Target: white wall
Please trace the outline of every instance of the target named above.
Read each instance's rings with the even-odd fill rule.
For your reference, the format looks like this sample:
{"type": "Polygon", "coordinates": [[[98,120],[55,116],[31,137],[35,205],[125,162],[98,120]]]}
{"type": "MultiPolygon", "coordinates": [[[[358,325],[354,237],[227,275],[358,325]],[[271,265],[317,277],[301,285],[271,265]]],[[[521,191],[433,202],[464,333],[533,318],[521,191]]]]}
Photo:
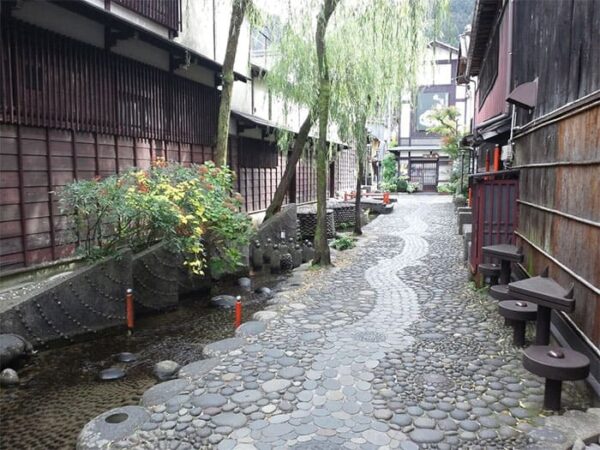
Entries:
{"type": "MultiPolygon", "coordinates": [[[[174,40],[192,50],[220,63],[223,62],[227,44],[231,11],[231,0],[182,0],[182,29],[174,40]]],[[[249,64],[250,28],[248,22],[244,21],[240,33],[234,69],[240,73],[250,77],[249,64]]]]}

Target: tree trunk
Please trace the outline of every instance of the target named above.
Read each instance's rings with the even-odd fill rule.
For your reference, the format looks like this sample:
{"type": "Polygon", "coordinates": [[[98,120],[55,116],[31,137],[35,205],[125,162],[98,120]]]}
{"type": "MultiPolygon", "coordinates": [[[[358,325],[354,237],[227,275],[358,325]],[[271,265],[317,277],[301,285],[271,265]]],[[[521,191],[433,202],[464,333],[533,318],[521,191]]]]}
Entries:
{"type": "Polygon", "coordinates": [[[234,66],[240,32],[246,10],[250,0],[233,0],[232,12],[229,30],[229,34],[224,61],[222,68],[222,88],[218,119],[217,137],[216,141],[215,162],[216,166],[226,166],[228,158],[228,144],[229,126],[231,106],[232,90],[234,82],[234,66]]]}
{"type": "Polygon", "coordinates": [[[319,82],[318,103],[319,135],[317,150],[317,222],[315,236],[315,255],[313,263],[325,266],[331,265],[330,251],[327,240],[327,224],[326,213],[327,191],[327,173],[328,151],[326,143],[330,101],[330,92],[331,86],[327,63],[325,43],[325,36],[328,22],[339,0],[325,0],[322,10],[318,18],[316,33],[315,37],[317,54],[319,82]]]}
{"type": "Polygon", "coordinates": [[[291,154],[288,159],[284,173],[281,180],[278,185],[273,198],[265,214],[265,221],[280,211],[286,194],[295,174],[296,166],[301,156],[309,134],[312,125],[314,121],[314,114],[310,111],[301,126],[297,136],[294,141],[291,154]]]}
{"type": "Polygon", "coordinates": [[[358,169],[356,185],[355,206],[355,215],[354,234],[358,235],[362,235],[362,227],[361,218],[362,214],[361,207],[361,195],[362,179],[365,168],[365,164],[367,153],[366,114],[362,113],[359,120],[355,125],[354,133],[356,137],[356,152],[358,160],[358,169]]]}
{"type": "Polygon", "coordinates": [[[355,215],[354,234],[358,235],[362,235],[362,225],[361,220],[362,216],[361,205],[361,196],[362,178],[362,174],[364,170],[364,160],[362,155],[358,152],[358,173],[356,183],[355,209],[355,215]]]}

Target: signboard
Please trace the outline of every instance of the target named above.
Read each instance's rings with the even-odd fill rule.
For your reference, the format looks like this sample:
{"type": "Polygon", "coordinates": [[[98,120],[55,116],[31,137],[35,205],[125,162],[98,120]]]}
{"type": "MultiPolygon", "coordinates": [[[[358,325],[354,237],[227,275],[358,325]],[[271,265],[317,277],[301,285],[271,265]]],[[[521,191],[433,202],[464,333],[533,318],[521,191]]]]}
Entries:
{"type": "Polygon", "coordinates": [[[448,106],[449,92],[421,92],[418,97],[416,112],[417,121],[416,126],[416,131],[427,131],[433,124],[429,116],[430,111],[439,108],[448,106]]]}

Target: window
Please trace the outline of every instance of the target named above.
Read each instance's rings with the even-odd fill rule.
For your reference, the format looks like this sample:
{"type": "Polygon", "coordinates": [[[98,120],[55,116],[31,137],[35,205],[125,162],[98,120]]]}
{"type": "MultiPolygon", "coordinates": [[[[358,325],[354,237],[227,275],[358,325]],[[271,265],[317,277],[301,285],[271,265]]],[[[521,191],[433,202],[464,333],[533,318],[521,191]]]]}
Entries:
{"type": "Polygon", "coordinates": [[[489,93],[494,85],[498,72],[499,46],[499,31],[500,27],[497,26],[495,32],[483,62],[479,76],[479,108],[482,107],[489,93]]]}

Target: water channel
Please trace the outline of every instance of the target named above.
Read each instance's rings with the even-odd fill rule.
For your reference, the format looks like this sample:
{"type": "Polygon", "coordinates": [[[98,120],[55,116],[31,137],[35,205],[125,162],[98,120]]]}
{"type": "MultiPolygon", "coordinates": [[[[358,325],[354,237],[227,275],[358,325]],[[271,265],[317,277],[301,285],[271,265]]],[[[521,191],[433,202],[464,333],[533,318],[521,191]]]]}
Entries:
{"type": "MultiPolygon", "coordinates": [[[[143,392],[157,382],[151,372],[155,362],[167,359],[175,360],[182,365],[201,359],[204,345],[234,335],[234,311],[230,309],[216,309],[209,304],[210,295],[206,294],[183,298],[177,310],[137,319],[135,332],[129,337],[124,332],[114,333],[94,340],[39,352],[27,360],[18,371],[22,383],[17,388],[0,389],[0,449],[12,450],[31,449],[73,449],[80,430],[91,419],[109,409],[120,406],[138,404],[143,392]],[[108,367],[120,367],[126,370],[126,377],[120,381],[104,382],[98,380],[98,373],[108,367]],[[137,357],[137,361],[129,364],[115,362],[114,355],[120,352],[133,352],[137,357]]],[[[254,312],[264,308],[266,299],[262,296],[240,292],[238,286],[225,285],[217,287],[218,294],[244,295],[243,321],[249,320],[254,312]]],[[[253,286],[266,286],[276,290],[277,285],[286,275],[276,277],[268,275],[253,279],[253,286]]]]}

